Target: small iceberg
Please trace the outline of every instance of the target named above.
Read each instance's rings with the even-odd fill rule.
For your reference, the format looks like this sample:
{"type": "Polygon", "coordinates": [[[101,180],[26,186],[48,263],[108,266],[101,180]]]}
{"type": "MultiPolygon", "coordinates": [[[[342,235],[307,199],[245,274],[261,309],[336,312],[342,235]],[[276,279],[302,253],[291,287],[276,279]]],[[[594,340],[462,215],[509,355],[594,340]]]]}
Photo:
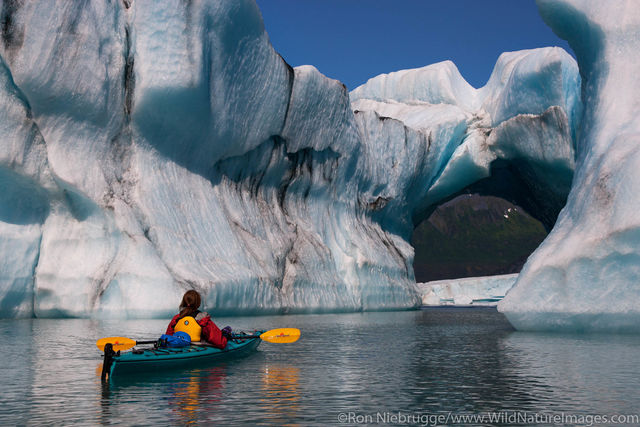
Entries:
{"type": "Polygon", "coordinates": [[[442,280],[416,284],[421,296],[423,306],[496,306],[506,293],[514,284],[519,274],[501,275],[442,280]]]}

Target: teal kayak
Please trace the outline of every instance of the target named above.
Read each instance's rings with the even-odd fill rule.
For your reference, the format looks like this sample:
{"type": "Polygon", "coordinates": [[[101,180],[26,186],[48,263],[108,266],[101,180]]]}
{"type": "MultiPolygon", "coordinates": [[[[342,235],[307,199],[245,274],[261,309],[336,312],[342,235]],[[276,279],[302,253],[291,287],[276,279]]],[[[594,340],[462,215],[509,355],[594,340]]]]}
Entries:
{"type": "Polygon", "coordinates": [[[258,331],[249,338],[242,338],[241,335],[229,341],[224,349],[218,349],[209,345],[195,344],[185,347],[176,348],[160,347],[155,346],[150,348],[138,349],[125,352],[115,352],[105,347],[103,371],[103,380],[106,374],[110,378],[140,373],[157,371],[161,372],[167,369],[199,367],[218,360],[226,360],[244,356],[256,350],[262,340],[258,337],[263,331],[258,331]]]}

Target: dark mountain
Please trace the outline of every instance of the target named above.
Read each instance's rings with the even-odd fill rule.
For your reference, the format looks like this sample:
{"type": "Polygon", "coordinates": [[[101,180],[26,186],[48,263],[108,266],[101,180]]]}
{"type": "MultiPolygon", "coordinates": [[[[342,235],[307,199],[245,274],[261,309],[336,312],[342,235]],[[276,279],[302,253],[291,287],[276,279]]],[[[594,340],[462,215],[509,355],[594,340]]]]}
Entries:
{"type": "Polygon", "coordinates": [[[437,208],[428,220],[424,221],[414,230],[412,241],[415,251],[414,269],[417,282],[466,277],[513,273],[519,272],[528,257],[539,245],[547,234],[541,223],[516,206],[502,199],[490,196],[462,195],[437,208]]]}

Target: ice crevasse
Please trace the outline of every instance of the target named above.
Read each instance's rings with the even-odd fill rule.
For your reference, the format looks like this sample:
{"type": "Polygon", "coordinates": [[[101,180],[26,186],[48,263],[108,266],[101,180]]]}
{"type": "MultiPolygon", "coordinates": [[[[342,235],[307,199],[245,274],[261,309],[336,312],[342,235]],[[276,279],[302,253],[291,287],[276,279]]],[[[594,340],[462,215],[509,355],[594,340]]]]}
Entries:
{"type": "MultiPolygon", "coordinates": [[[[379,76],[349,94],[341,83],[325,77],[310,65],[292,69],[271,47],[255,2],[245,0],[206,2],[56,2],[3,3],[0,61],[0,313],[2,317],[41,316],[145,317],[169,315],[187,287],[201,290],[207,308],[221,314],[414,308],[420,301],[412,270],[413,250],[408,242],[412,229],[439,204],[467,190],[509,197],[554,230],[538,252],[544,251],[559,230],[574,233],[566,219],[578,192],[591,192],[586,166],[591,138],[603,109],[594,106],[604,81],[595,65],[585,73],[584,58],[577,47],[587,120],[583,120],[578,66],[568,54],[557,47],[502,54],[486,87],[476,89],[467,84],[451,62],[379,76]],[[553,226],[570,190],[569,203],[553,226]]],[[[561,277],[547,274],[541,283],[526,280],[553,258],[535,254],[500,307],[517,327],[531,328],[540,323],[523,298],[549,295],[542,290],[561,289],[561,277]]],[[[556,29],[553,18],[583,28],[584,44],[594,40],[582,16],[541,7],[544,17],[556,29]]],[[[552,304],[568,313],[572,306],[556,294],[552,304]]],[[[632,254],[632,232],[620,240],[632,254]]],[[[619,131],[619,121],[606,126],[609,136],[619,131]]],[[[617,213],[628,220],[630,205],[617,213]]],[[[603,59],[585,56],[596,65],[603,59]]]]}

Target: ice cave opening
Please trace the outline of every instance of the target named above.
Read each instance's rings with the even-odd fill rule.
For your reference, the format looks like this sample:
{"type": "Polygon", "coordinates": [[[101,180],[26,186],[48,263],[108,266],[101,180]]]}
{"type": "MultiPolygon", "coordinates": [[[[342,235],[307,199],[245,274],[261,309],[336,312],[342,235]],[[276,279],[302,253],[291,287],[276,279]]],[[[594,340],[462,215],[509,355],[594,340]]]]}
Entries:
{"type": "Polygon", "coordinates": [[[415,250],[414,271],[416,282],[420,283],[443,280],[519,273],[530,254],[537,249],[553,227],[560,211],[565,205],[573,173],[567,169],[560,171],[553,166],[524,160],[505,161],[498,159],[491,164],[491,175],[472,184],[422,212],[423,220],[417,222],[410,241],[415,250]],[[547,179],[536,179],[543,175],[547,179]]]}
{"type": "Polygon", "coordinates": [[[518,273],[528,257],[540,244],[548,234],[542,222],[531,216],[525,209],[503,198],[492,196],[483,196],[478,193],[469,192],[458,196],[451,200],[438,206],[428,218],[420,223],[414,230],[411,241],[415,251],[414,264],[415,279],[418,283],[442,280],[518,273]]]}

